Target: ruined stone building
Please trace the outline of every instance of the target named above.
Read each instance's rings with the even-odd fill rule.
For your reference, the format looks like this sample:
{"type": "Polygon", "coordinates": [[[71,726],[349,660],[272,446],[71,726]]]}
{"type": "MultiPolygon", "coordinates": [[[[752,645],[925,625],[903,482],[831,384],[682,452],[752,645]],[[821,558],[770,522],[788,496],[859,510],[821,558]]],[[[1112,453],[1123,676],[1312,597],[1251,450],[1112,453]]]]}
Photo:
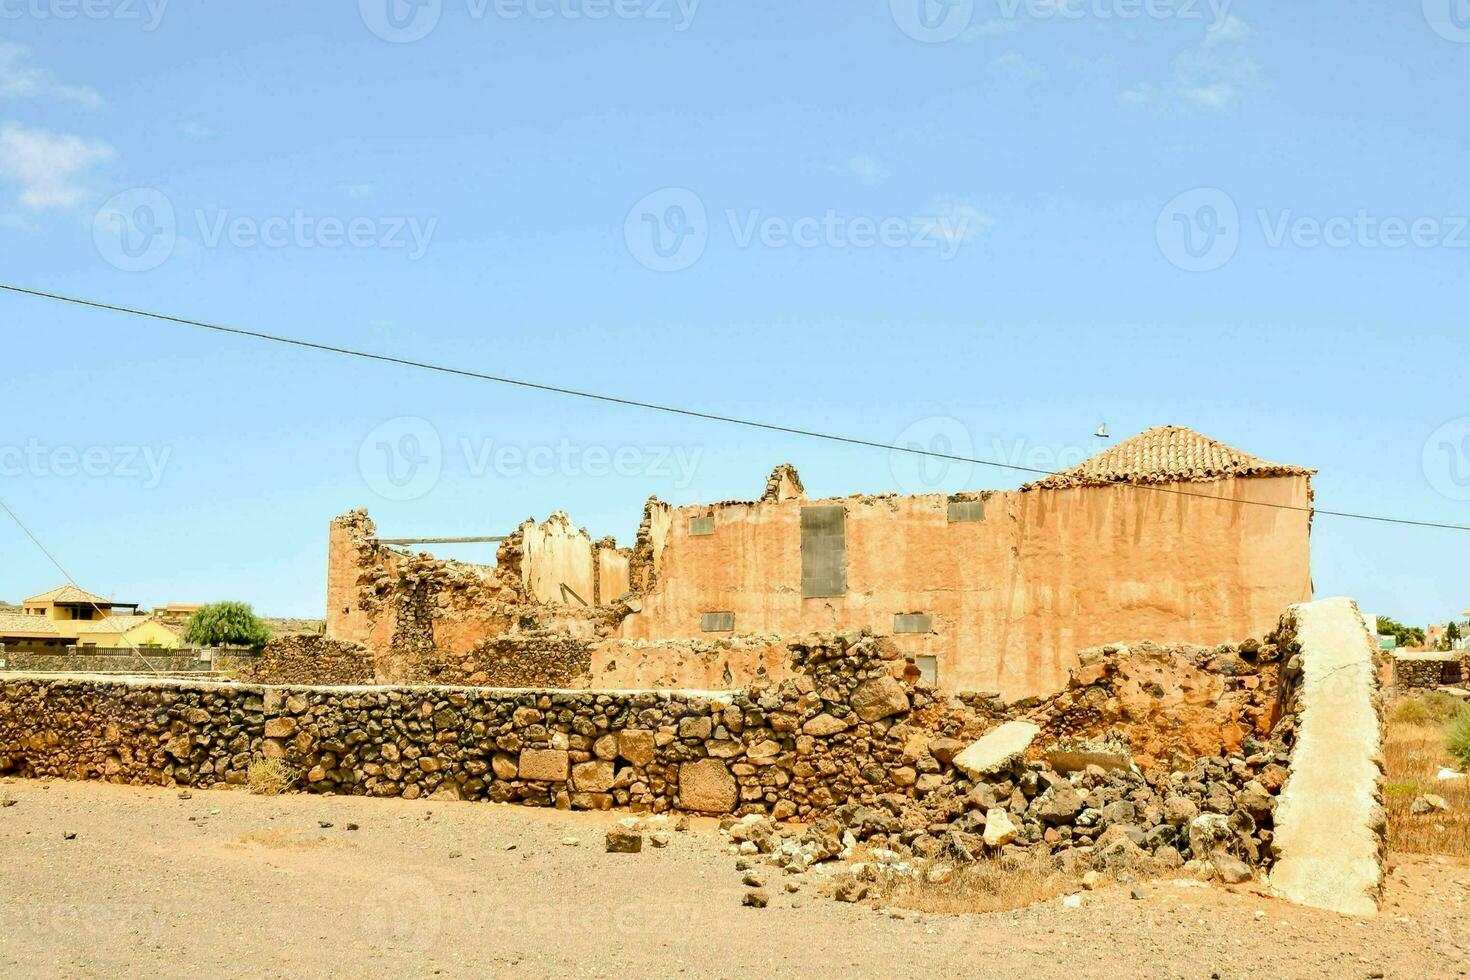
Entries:
{"type": "Polygon", "coordinates": [[[332,523],[329,556],[327,636],[367,647],[378,680],[615,687],[729,688],[789,671],[790,642],[816,632],[869,630],[899,647],[916,673],[951,691],[988,691],[1012,698],[1060,690],[1083,647],[1139,639],[1210,644],[1268,632],[1287,605],[1312,599],[1309,545],[1312,470],[1264,461],[1183,427],[1152,428],[1067,470],[1012,491],[808,498],[795,468],[778,466],[758,500],[676,506],[650,498],[633,548],[595,539],[560,513],[523,524],[501,544],[494,567],[448,561],[381,544],[365,511],[345,515],[332,523]]]}

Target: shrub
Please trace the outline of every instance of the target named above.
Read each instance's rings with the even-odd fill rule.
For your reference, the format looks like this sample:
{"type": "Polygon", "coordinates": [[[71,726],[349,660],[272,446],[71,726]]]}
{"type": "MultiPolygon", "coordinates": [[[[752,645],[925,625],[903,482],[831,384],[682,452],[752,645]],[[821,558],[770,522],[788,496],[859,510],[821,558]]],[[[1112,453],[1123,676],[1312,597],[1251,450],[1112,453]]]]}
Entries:
{"type": "Polygon", "coordinates": [[[1442,725],[1452,719],[1461,709],[1463,705],[1459,699],[1440,691],[1430,691],[1416,696],[1404,698],[1396,702],[1392,709],[1392,718],[1397,721],[1413,724],[1442,725]]]}
{"type": "Polygon", "coordinates": [[[270,632],[254,613],[250,605],[240,602],[227,601],[204,606],[190,617],[185,630],[185,642],[197,646],[210,647],[224,645],[231,645],[255,648],[263,647],[270,640],[270,632]]]}
{"type": "Polygon", "coordinates": [[[272,758],[257,760],[251,763],[247,773],[248,788],[251,793],[259,795],[278,795],[290,789],[299,777],[297,771],[281,759],[272,758]]]}
{"type": "Polygon", "coordinates": [[[1460,707],[1459,712],[1446,724],[1446,747],[1450,753],[1462,767],[1470,767],[1470,705],[1460,707]]]}

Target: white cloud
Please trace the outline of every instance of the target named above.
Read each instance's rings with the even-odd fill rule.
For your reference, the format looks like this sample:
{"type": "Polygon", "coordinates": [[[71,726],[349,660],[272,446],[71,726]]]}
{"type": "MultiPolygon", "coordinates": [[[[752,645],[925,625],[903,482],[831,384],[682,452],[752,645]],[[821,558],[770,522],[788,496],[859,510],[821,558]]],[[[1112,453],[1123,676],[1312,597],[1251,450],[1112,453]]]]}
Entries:
{"type": "Polygon", "coordinates": [[[946,245],[951,252],[959,246],[976,238],[995,224],[994,218],[970,203],[952,199],[936,202],[929,215],[917,220],[916,225],[925,235],[946,245]]]}
{"type": "Polygon", "coordinates": [[[889,173],[880,160],[871,155],[859,154],[849,159],[847,163],[847,171],[866,184],[875,184],[888,177],[889,173]]]}
{"type": "Polygon", "coordinates": [[[0,177],[20,184],[19,202],[25,209],[72,208],[82,201],[86,193],[84,182],[93,166],[113,159],[115,154],[112,147],[103,142],[87,140],[76,136],[7,124],[0,128],[0,177]]]}
{"type": "Polygon", "coordinates": [[[1200,45],[1180,53],[1173,62],[1173,77],[1167,84],[1139,83],[1123,91],[1118,97],[1120,104],[1212,112],[1226,112],[1237,104],[1242,93],[1261,86],[1263,80],[1260,65],[1241,48],[1240,42],[1254,32],[1238,17],[1230,15],[1208,31],[1200,45]]]}
{"type": "Polygon", "coordinates": [[[81,104],[89,108],[100,108],[102,104],[101,96],[90,88],[65,84],[54,78],[51,73],[31,63],[30,50],[26,46],[9,42],[0,42],[0,97],[50,99],[81,104]]]}
{"type": "Polygon", "coordinates": [[[375,185],[371,183],[358,183],[348,185],[344,188],[349,197],[360,199],[369,197],[375,192],[375,185]]]}

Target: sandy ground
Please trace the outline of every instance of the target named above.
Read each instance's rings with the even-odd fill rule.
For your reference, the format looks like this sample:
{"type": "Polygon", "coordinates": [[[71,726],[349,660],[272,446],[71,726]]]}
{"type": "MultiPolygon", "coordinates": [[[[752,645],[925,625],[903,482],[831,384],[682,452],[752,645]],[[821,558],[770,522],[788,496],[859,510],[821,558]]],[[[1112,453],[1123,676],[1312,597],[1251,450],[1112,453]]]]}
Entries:
{"type": "Polygon", "coordinates": [[[0,835],[0,976],[497,976],[516,973],[562,976],[1065,976],[1069,977],[1464,976],[1470,973],[1470,867],[1441,858],[1395,857],[1384,913],[1370,921],[1291,907],[1248,888],[1233,890],[1155,881],[1138,901],[1122,885],[1084,894],[1080,909],[1054,901],[1015,912],[954,916],[880,911],[824,899],[811,884],[794,896],[776,889],[769,909],[743,908],[740,877],[712,822],[700,821],[665,848],[629,855],[603,853],[602,832],[616,815],[556,812],[487,804],[296,796],[267,798],[235,792],[155,790],[99,784],[0,780],[0,835]]]}

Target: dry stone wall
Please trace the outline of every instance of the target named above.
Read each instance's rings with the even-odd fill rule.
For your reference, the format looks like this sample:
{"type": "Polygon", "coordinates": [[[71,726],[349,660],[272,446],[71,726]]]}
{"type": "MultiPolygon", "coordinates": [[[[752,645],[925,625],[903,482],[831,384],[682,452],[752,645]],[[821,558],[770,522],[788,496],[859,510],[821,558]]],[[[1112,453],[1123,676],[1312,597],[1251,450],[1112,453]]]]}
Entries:
{"type": "Polygon", "coordinates": [[[729,693],[504,690],[487,688],[268,687],[179,681],[6,675],[0,694],[0,773],[204,787],[248,782],[251,765],[264,759],[282,759],[305,791],[413,798],[434,795],[572,807],[767,813],[778,818],[817,816],[840,804],[902,791],[904,718],[935,708],[934,695],[899,681],[905,662],[868,635],[828,637],[795,650],[803,673],[784,682],[729,693]]]}
{"type": "Polygon", "coordinates": [[[235,676],[255,683],[277,685],[352,685],[374,683],[374,667],[372,653],[360,644],[330,639],[319,634],[289,634],[271,639],[259,657],[236,666],[235,676]]]}

